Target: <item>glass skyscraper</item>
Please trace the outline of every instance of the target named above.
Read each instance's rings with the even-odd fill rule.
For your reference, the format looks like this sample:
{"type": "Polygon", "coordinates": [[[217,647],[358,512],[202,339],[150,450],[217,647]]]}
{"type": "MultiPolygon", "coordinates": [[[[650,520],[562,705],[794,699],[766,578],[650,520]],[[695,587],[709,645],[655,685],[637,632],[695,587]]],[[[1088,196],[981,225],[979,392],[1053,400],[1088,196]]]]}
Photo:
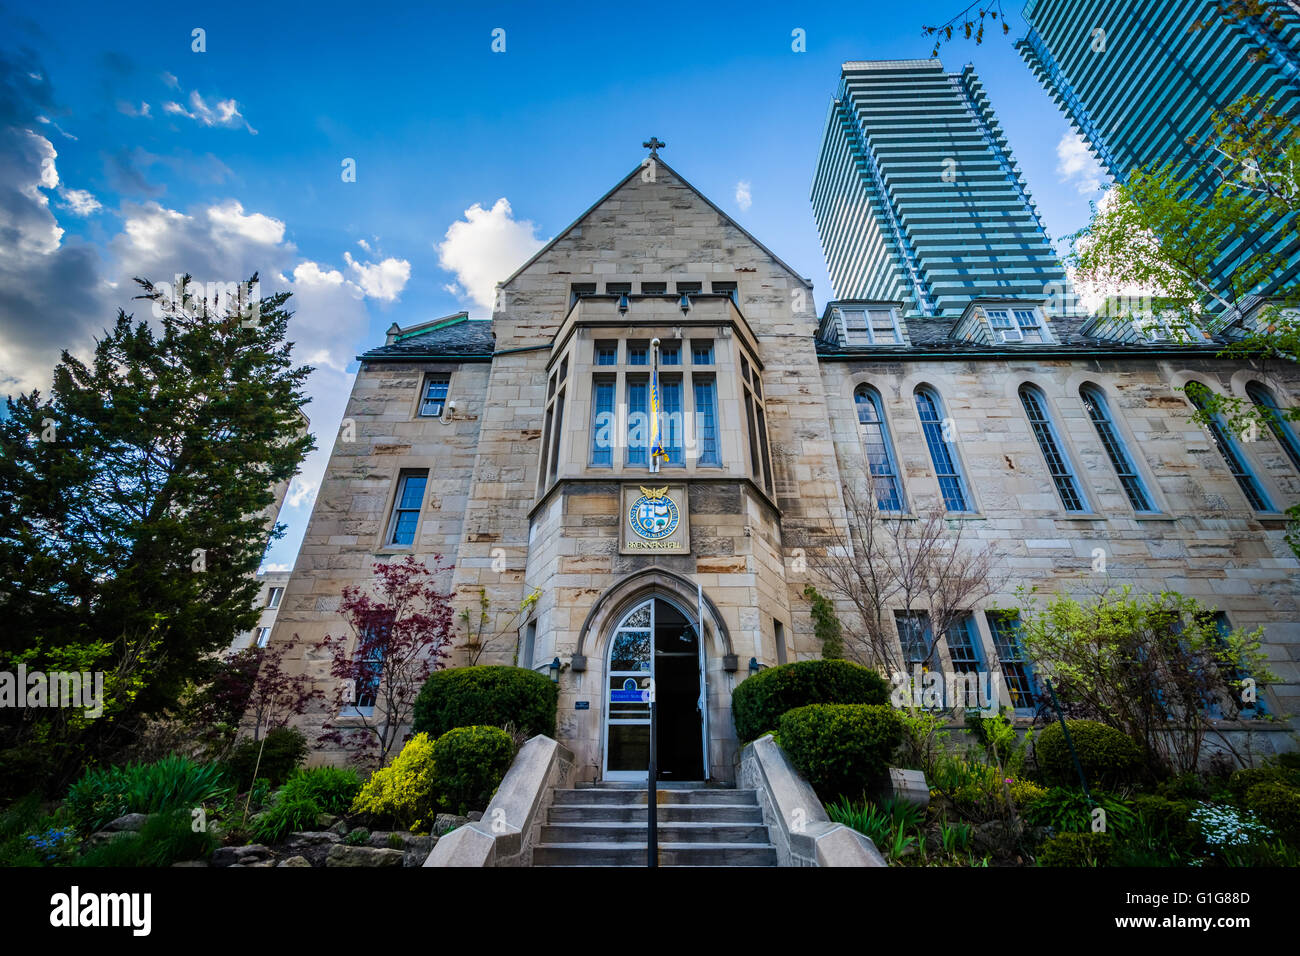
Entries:
{"type": "MultiPolygon", "coordinates": [[[[1269,4],[1270,16],[1280,19],[1280,29],[1254,16],[1231,22],[1216,14],[1216,0],[1029,0],[1022,12],[1029,29],[1016,48],[1114,180],[1122,181],[1136,168],[1171,161],[1190,163],[1184,170],[1203,169],[1214,157],[1189,145],[1188,138],[1201,138],[1214,131],[1211,114],[1247,94],[1274,98],[1274,110],[1293,118],[1300,117],[1300,17],[1284,3],[1269,4]]],[[[1218,275],[1224,277],[1243,253],[1260,243],[1286,241],[1290,268],[1261,293],[1300,279],[1300,234],[1280,241],[1277,221],[1259,223],[1253,233],[1221,254],[1218,275]]],[[[1217,177],[1205,175],[1198,182],[1206,196],[1217,186],[1217,177]]]]}
{"type": "Polygon", "coordinates": [[[957,317],[977,297],[1044,299],[1062,293],[1066,278],[977,75],[971,67],[949,74],[938,59],[844,62],[838,90],[829,110],[810,198],[836,298],[903,302],[905,315],[957,317]]]}

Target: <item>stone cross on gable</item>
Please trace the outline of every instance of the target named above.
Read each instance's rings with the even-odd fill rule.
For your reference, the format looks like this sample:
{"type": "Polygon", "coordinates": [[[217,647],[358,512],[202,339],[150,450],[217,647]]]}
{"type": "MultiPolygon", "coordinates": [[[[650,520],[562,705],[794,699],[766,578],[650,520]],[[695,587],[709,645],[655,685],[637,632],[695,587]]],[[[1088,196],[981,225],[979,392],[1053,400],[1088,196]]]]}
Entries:
{"type": "Polygon", "coordinates": [[[657,157],[658,149],[666,147],[665,143],[652,136],[650,139],[642,144],[644,148],[649,148],[651,157],[657,157]]]}

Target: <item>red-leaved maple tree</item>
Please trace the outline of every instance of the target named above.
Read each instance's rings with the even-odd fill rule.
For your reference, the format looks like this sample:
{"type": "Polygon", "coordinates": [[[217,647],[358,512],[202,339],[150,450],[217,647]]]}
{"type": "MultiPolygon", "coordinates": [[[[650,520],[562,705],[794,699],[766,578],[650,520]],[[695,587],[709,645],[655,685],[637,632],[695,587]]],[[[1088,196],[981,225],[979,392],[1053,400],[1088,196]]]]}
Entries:
{"type": "Polygon", "coordinates": [[[357,761],[385,763],[395,744],[406,739],[416,696],[433,670],[443,668],[453,640],[452,596],[435,585],[436,575],[451,569],[438,565],[442,556],[434,555],[432,569],[409,555],[402,561],[374,562],[373,596],[366,588],[350,586],[343,589],[340,610],[354,633],[326,637],[321,644],[331,657],[331,673],[339,682],[334,701],[337,718],[325,723],[319,739],[352,751],[357,761]]]}

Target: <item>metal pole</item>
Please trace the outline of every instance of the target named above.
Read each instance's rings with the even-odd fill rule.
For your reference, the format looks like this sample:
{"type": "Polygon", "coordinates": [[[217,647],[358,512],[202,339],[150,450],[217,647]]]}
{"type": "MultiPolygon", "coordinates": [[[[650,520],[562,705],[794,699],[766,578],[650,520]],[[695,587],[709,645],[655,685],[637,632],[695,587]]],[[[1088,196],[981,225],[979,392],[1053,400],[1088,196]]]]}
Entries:
{"type": "Polygon", "coordinates": [[[647,867],[656,868],[658,863],[657,840],[657,702],[652,678],[650,693],[650,746],[648,776],[648,823],[647,846],[647,867]]]}
{"type": "Polygon", "coordinates": [[[1050,679],[1046,679],[1045,682],[1061,727],[1075,768],[1080,780],[1082,788],[1089,805],[1094,803],[1089,790],[1085,776],[1078,758],[1077,753],[1065,721],[1064,716],[1050,679]]]}

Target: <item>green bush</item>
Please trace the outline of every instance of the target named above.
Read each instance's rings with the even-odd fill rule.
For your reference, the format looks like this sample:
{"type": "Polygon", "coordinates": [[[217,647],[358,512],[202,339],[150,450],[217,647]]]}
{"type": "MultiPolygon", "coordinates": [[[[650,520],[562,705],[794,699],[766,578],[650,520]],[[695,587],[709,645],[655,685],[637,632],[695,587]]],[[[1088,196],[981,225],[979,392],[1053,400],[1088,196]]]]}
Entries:
{"type": "MultiPolygon", "coordinates": [[[[1141,771],[1143,764],[1141,752],[1135,742],[1122,732],[1099,722],[1087,720],[1068,720],[1067,724],[1080,764],[1090,786],[1117,786],[1130,782],[1141,771]]],[[[1067,786],[1078,786],[1078,778],[1064,734],[1058,722],[1043,728],[1035,743],[1035,754],[1040,771],[1048,783],[1067,786]]]]}
{"type": "Polygon", "coordinates": [[[795,766],[825,802],[841,797],[856,799],[875,788],[885,774],[890,756],[901,740],[902,728],[896,712],[887,705],[863,704],[815,704],[792,709],[781,717],[779,727],[781,746],[795,766]]]}
{"type": "Polygon", "coordinates": [[[539,734],[555,738],[558,686],[546,676],[517,666],[478,665],[435,672],[427,679],[413,706],[413,733],[427,733],[435,740],[451,729],[476,725],[503,727],[508,723],[528,738],[539,734]]]}
{"type": "Polygon", "coordinates": [[[434,787],[434,743],[426,733],[418,733],[408,742],[390,766],[378,770],[364,783],[351,808],[352,813],[367,815],[386,828],[405,828],[418,833],[428,833],[433,824],[436,811],[434,787]]]}
{"type": "Polygon", "coordinates": [[[1275,782],[1264,782],[1251,787],[1246,796],[1246,805],[1260,820],[1288,842],[1295,843],[1300,840],[1300,790],[1275,782]]]}
{"type": "Polygon", "coordinates": [[[78,862],[81,867],[167,867],[177,862],[209,858],[218,843],[210,831],[194,832],[190,811],[181,809],[152,815],[139,832],[119,836],[84,854],[78,862]]]}
{"type": "Polygon", "coordinates": [[[434,785],[435,799],[439,809],[459,814],[485,809],[513,760],[514,748],[510,735],[500,728],[482,725],[454,728],[441,736],[434,742],[434,785]]]}
{"type": "Polygon", "coordinates": [[[732,714],[740,741],[753,740],[777,728],[779,719],[790,710],[812,704],[844,704],[883,705],[889,703],[889,684],[875,671],[846,660],[810,660],[775,666],[759,672],[740,683],[732,693],[732,714]]]}
{"type": "Polygon", "coordinates": [[[1104,866],[1109,863],[1113,849],[1111,836],[1107,833],[1086,832],[1082,833],[1061,833],[1047,839],[1039,850],[1038,865],[1046,867],[1079,867],[1104,866]]]}
{"type": "Polygon", "coordinates": [[[281,727],[269,730],[261,741],[246,737],[237,743],[227,761],[229,777],[241,793],[251,787],[255,777],[267,777],[276,788],[282,785],[307,756],[308,746],[306,738],[299,729],[291,727],[281,727]]]}
{"type": "Polygon", "coordinates": [[[287,796],[304,796],[314,801],[323,813],[338,815],[346,813],[360,790],[362,782],[356,771],[349,768],[323,767],[296,770],[286,783],[283,793],[287,796]]]}
{"type": "Polygon", "coordinates": [[[185,757],[173,755],[152,763],[89,768],[70,788],[65,803],[77,829],[84,833],[94,832],[118,817],[128,813],[156,813],[182,809],[187,811],[224,795],[228,789],[221,767],[214,764],[202,764],[185,757]]]}
{"type": "Polygon", "coordinates": [[[1130,799],[1129,804],[1145,829],[1153,838],[1180,853],[1190,853],[1199,841],[1199,830],[1193,826],[1190,817],[1197,804],[1192,800],[1176,800],[1153,794],[1138,794],[1130,799]]]}
{"type": "Polygon", "coordinates": [[[1259,784],[1270,783],[1278,784],[1300,790],[1300,771],[1280,766],[1265,765],[1260,767],[1238,769],[1229,778],[1227,786],[1233,798],[1239,803],[1244,803],[1250,790],[1259,784]]]}
{"type": "Polygon", "coordinates": [[[1277,754],[1274,759],[1277,766],[1289,770],[1300,772],[1300,751],[1291,751],[1277,754]]]}
{"type": "Polygon", "coordinates": [[[302,791],[292,792],[286,786],[267,810],[260,814],[253,823],[252,833],[256,842],[267,844],[281,842],[291,833],[316,829],[318,819],[322,811],[321,807],[310,794],[302,791]]]}
{"type": "Polygon", "coordinates": [[[1137,821],[1134,810],[1117,798],[1098,790],[1091,790],[1091,802],[1081,789],[1055,787],[1028,803],[1024,808],[1025,819],[1032,825],[1049,827],[1057,831],[1082,833],[1092,831],[1093,809],[1100,808],[1105,812],[1105,827],[1108,832],[1124,834],[1130,831],[1137,821]]]}

